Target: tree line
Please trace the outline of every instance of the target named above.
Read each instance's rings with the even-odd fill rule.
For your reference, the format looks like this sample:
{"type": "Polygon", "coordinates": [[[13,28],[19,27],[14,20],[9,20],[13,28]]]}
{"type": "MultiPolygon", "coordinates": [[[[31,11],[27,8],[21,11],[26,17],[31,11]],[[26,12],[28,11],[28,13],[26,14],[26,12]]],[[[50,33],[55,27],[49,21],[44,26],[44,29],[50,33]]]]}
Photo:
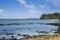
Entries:
{"type": "Polygon", "coordinates": [[[45,14],[45,13],[41,15],[40,19],[60,19],[60,13],[56,12],[54,13],[45,14]]]}

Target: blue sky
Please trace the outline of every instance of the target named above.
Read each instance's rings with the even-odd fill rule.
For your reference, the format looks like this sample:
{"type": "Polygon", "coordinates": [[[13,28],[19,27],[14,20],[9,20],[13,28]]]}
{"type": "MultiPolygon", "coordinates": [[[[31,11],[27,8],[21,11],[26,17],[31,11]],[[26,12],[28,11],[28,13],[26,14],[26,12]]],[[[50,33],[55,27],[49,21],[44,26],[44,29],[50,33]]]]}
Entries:
{"type": "Polygon", "coordinates": [[[60,12],[60,0],[0,0],[0,18],[12,18],[16,19],[14,18],[18,19],[19,17],[19,19],[28,18],[39,18],[43,13],[47,13],[60,12]]]}

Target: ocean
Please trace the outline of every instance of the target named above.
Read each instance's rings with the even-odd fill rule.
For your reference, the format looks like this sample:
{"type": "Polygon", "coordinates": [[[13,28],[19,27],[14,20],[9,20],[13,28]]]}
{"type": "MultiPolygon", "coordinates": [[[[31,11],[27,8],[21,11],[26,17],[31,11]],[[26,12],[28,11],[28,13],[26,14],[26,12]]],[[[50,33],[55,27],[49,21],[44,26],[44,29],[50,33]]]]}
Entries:
{"type": "Polygon", "coordinates": [[[21,36],[22,35],[23,35],[23,34],[32,36],[35,35],[42,35],[46,33],[40,33],[40,31],[44,31],[48,33],[54,33],[58,27],[56,26],[50,25],[46,25],[46,23],[56,23],[60,22],[56,19],[43,20],[36,20],[38,19],[34,20],[30,20],[26,19],[28,20],[20,19],[0,19],[0,38],[5,37],[9,39],[9,37],[10,39],[12,35],[17,38],[22,38],[23,36],[21,36]],[[21,34],[19,37],[19,35],[17,34],[21,34]],[[53,31],[53,29],[54,29],[54,30],[53,31]]]}

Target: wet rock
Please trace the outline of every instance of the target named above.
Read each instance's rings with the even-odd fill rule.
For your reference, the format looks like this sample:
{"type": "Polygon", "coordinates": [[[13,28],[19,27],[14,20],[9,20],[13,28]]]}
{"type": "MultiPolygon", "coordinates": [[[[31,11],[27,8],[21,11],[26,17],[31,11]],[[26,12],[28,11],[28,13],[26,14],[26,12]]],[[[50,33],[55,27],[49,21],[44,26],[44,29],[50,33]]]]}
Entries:
{"type": "Polygon", "coordinates": [[[8,33],[5,35],[13,35],[15,33],[8,33]]]}
{"type": "Polygon", "coordinates": [[[0,24],[0,26],[5,26],[5,24],[0,24]]]}
{"type": "Polygon", "coordinates": [[[4,37],[2,37],[1,40],[6,40],[6,38],[4,37]]]}
{"type": "Polygon", "coordinates": [[[2,31],[8,31],[4,29],[3,29],[2,31]]]}
{"type": "Polygon", "coordinates": [[[30,37],[32,36],[28,35],[23,34],[23,37],[30,37]]]}
{"type": "Polygon", "coordinates": [[[22,34],[17,34],[18,36],[22,36],[22,34]]]}

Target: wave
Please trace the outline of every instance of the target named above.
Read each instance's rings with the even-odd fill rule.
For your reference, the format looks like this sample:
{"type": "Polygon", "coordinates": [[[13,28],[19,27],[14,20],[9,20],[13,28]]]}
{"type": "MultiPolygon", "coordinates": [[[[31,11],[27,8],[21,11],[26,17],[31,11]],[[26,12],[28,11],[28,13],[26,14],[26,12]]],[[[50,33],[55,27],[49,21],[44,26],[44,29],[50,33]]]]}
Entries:
{"type": "Polygon", "coordinates": [[[30,25],[39,24],[43,24],[41,23],[9,23],[7,24],[0,24],[0,26],[4,26],[11,25],[30,25]]]}

